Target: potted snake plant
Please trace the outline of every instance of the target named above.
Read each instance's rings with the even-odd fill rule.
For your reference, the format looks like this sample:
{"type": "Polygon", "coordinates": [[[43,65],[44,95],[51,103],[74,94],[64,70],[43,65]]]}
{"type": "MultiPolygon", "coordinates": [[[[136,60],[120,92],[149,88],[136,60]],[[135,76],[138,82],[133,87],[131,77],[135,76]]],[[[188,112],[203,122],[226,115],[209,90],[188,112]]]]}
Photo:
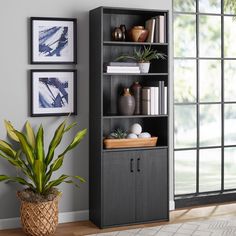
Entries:
{"type": "Polygon", "coordinates": [[[17,168],[21,174],[16,176],[0,175],[0,181],[15,182],[25,187],[25,189],[17,192],[19,198],[21,203],[20,212],[22,227],[26,234],[34,236],[41,236],[50,235],[55,232],[58,221],[58,199],[61,193],[56,187],[62,183],[73,184],[78,187],[77,180],[81,182],[86,182],[81,176],[72,176],[64,174],[57,178],[53,178],[52,174],[61,168],[67,153],[78,145],[85,135],[86,133],[86,129],[79,131],[74,137],[69,145],[54,159],[54,153],[56,149],[61,143],[64,134],[74,127],[77,123],[73,123],[67,126],[65,119],[57,128],[46,152],[44,144],[44,130],[41,124],[36,133],[28,121],[25,124],[25,132],[21,132],[15,129],[11,123],[5,120],[5,126],[10,139],[18,143],[18,145],[13,145],[5,140],[0,140],[0,156],[10,164],[17,168]],[[19,148],[14,148],[16,146],[19,148]]]}
{"type": "Polygon", "coordinates": [[[151,48],[151,46],[148,47],[144,46],[143,48],[139,48],[139,49],[134,48],[134,50],[133,55],[122,55],[115,59],[115,61],[127,60],[128,59],[136,61],[138,63],[139,67],[141,73],[148,73],[149,71],[150,65],[150,61],[156,59],[166,59],[166,55],[163,53],[158,52],[158,51],[151,48]]]}

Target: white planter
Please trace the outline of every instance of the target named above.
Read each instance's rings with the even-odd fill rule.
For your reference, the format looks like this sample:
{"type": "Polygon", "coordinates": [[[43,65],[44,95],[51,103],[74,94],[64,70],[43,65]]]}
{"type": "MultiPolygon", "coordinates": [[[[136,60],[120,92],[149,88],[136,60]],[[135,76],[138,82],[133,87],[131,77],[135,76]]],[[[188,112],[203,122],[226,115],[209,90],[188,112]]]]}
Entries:
{"type": "Polygon", "coordinates": [[[147,62],[143,63],[139,63],[140,72],[143,73],[148,73],[149,71],[150,66],[150,62],[147,62]]]}

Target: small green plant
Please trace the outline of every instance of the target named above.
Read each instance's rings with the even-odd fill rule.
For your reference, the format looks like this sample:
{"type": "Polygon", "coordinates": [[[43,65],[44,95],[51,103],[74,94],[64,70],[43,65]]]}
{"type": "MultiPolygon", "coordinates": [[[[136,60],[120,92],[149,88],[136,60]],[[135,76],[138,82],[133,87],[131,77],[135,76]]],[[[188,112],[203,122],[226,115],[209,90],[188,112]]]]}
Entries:
{"type": "Polygon", "coordinates": [[[149,62],[154,59],[166,59],[167,56],[163,53],[159,53],[158,51],[153,49],[150,47],[146,47],[144,46],[143,48],[139,48],[139,49],[134,48],[134,52],[132,56],[130,55],[123,55],[115,59],[117,60],[114,61],[119,61],[129,59],[133,60],[140,63],[149,62]]]}
{"type": "Polygon", "coordinates": [[[123,129],[118,129],[120,128],[117,129],[109,135],[109,138],[118,139],[123,139],[127,137],[127,132],[122,130],[123,129]]]}
{"type": "Polygon", "coordinates": [[[16,176],[0,175],[0,182],[5,181],[16,182],[24,186],[29,190],[41,195],[45,195],[51,191],[55,187],[62,183],[73,184],[78,187],[78,184],[73,180],[76,179],[82,182],[86,182],[81,176],[71,176],[63,174],[58,178],[51,180],[53,172],[57,171],[62,167],[65,156],[68,152],[76,147],[84,137],[87,130],[84,129],[76,134],[70,144],[65,149],[65,150],[54,159],[54,152],[61,142],[64,134],[77,124],[73,123],[67,126],[65,120],[58,126],[50,143],[48,150],[46,155],[44,148],[44,130],[41,124],[36,134],[33,130],[28,120],[25,124],[25,133],[15,129],[10,122],[5,120],[5,126],[9,137],[20,144],[18,150],[14,149],[12,145],[4,140],[0,140],[0,156],[21,171],[23,175],[22,177],[16,176]]]}

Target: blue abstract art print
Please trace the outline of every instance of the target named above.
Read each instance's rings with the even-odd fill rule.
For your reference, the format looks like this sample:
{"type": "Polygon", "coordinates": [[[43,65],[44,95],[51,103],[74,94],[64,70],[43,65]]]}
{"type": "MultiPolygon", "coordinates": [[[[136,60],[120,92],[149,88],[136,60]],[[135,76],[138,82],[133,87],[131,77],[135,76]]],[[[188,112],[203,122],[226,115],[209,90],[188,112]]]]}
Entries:
{"type": "Polygon", "coordinates": [[[31,17],[32,42],[32,56],[31,60],[32,64],[53,63],[53,64],[62,63],[76,63],[77,57],[76,53],[77,49],[76,44],[76,19],[60,18],[45,18],[31,17]]]}
{"type": "Polygon", "coordinates": [[[63,115],[72,114],[76,114],[76,71],[72,70],[62,70],[58,71],[52,70],[44,71],[42,70],[38,71],[32,70],[32,109],[31,116],[63,115]]]}

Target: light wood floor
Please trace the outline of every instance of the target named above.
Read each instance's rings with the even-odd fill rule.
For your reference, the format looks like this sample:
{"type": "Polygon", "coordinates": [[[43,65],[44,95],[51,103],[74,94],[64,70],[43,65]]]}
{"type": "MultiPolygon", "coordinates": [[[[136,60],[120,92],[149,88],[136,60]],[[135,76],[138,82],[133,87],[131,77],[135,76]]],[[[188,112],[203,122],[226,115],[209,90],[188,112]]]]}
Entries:
{"type": "MultiPolygon", "coordinates": [[[[96,227],[95,225],[88,221],[77,222],[75,223],[60,224],[56,232],[55,236],[79,236],[84,235],[95,234],[101,232],[105,232],[128,229],[144,227],[158,226],[158,225],[178,223],[190,221],[209,219],[211,218],[218,217],[226,218],[236,216],[236,203],[228,203],[230,204],[210,205],[202,207],[182,209],[177,210],[170,212],[170,221],[168,222],[157,223],[153,223],[138,225],[129,226],[121,227],[116,227],[102,230],[96,227]]],[[[13,230],[6,230],[0,231],[0,236],[25,236],[21,229],[17,229],[13,230]]]]}

